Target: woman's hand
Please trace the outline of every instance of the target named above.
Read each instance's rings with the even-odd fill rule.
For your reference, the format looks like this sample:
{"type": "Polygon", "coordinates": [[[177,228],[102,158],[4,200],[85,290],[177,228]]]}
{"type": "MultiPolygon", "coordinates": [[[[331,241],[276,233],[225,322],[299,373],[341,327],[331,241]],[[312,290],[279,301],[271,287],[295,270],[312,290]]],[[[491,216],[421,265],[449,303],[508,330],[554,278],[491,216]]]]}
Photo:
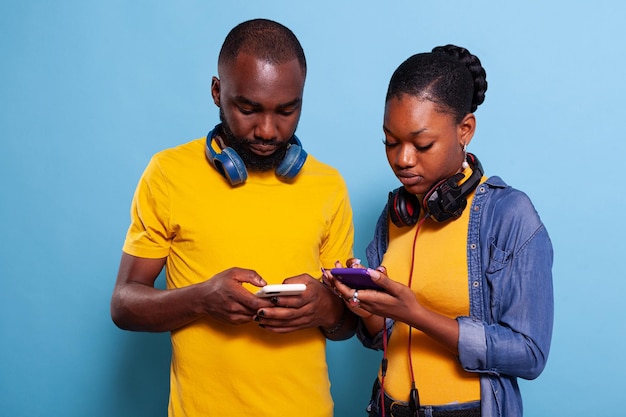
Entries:
{"type": "Polygon", "coordinates": [[[334,286],[336,290],[342,297],[353,312],[361,317],[366,318],[373,315],[390,318],[405,322],[412,316],[411,312],[421,308],[412,291],[405,285],[392,280],[386,274],[385,267],[381,266],[375,269],[368,269],[368,273],[373,281],[382,288],[382,290],[364,289],[358,290],[351,288],[334,278],[334,286]]]}
{"type": "MultiPolygon", "coordinates": [[[[344,285],[336,280],[335,285],[340,294],[357,310],[364,310],[376,317],[386,317],[408,325],[423,332],[440,343],[453,354],[458,355],[459,328],[456,319],[445,316],[424,307],[417,299],[412,289],[405,285],[389,278],[386,274],[385,268],[381,266],[375,269],[368,269],[372,281],[381,287],[385,291],[369,290],[360,290],[356,291],[344,285]]],[[[377,329],[383,326],[382,322],[369,321],[364,321],[371,336],[377,329]]]]}

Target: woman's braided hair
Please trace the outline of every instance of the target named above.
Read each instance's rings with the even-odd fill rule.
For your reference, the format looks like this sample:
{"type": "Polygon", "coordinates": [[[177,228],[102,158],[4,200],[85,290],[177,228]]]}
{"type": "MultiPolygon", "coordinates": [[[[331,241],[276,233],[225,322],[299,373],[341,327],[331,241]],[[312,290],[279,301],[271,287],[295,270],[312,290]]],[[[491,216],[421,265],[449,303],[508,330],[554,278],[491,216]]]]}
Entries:
{"type": "Polygon", "coordinates": [[[464,48],[453,45],[435,47],[430,53],[422,53],[411,56],[398,67],[391,78],[386,97],[386,101],[407,94],[431,101],[438,105],[440,111],[453,114],[458,123],[466,114],[475,112],[478,106],[484,102],[487,86],[486,73],[479,59],[464,48]]]}

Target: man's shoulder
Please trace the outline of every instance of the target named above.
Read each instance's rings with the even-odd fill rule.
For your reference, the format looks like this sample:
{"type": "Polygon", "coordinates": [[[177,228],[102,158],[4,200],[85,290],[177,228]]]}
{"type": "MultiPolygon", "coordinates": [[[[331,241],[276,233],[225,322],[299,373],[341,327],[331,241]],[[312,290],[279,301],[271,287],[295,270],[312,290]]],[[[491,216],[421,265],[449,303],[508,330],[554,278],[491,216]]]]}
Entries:
{"type": "Polygon", "coordinates": [[[205,138],[197,138],[185,143],[180,144],[169,148],[164,149],[158,152],[153,155],[153,159],[161,160],[172,159],[184,159],[182,158],[197,156],[199,152],[201,156],[204,155],[203,149],[205,145],[205,138]]]}
{"type": "Polygon", "coordinates": [[[143,176],[154,176],[152,175],[171,177],[178,177],[192,174],[204,169],[203,167],[207,165],[206,158],[204,151],[204,139],[194,139],[192,141],[159,151],[152,155],[143,176]]]}
{"type": "Polygon", "coordinates": [[[313,173],[313,172],[319,175],[324,174],[337,177],[342,178],[342,176],[338,169],[326,163],[321,161],[314,156],[308,153],[307,159],[305,163],[306,170],[313,173]]]}
{"type": "Polygon", "coordinates": [[[345,179],[337,168],[321,161],[310,155],[309,155],[300,175],[302,179],[301,183],[306,183],[310,186],[325,188],[330,192],[347,192],[347,187],[345,179]]]}

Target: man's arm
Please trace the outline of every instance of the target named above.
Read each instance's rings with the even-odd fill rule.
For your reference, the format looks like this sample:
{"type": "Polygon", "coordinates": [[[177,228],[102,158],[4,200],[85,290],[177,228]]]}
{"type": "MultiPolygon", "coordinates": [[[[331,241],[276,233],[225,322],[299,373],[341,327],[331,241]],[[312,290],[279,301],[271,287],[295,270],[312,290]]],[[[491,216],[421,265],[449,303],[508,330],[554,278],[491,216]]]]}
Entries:
{"type": "Polygon", "coordinates": [[[178,289],[160,290],[153,286],[165,263],[165,258],[154,259],[142,258],[123,253],[111,302],[111,315],[115,324],[122,329],[137,331],[161,332],[174,330],[203,317],[210,317],[233,324],[250,322],[258,309],[272,304],[268,301],[260,299],[241,286],[242,281],[261,287],[267,283],[254,271],[240,268],[233,268],[222,272],[203,282],[178,289]]]}
{"type": "MultiPolygon", "coordinates": [[[[357,316],[348,308],[346,306],[341,297],[337,295],[326,285],[324,285],[330,294],[330,301],[334,306],[334,311],[337,311],[337,304],[341,313],[340,318],[333,323],[332,327],[328,327],[320,326],[320,329],[327,339],[337,341],[351,338],[355,333],[357,321],[357,316]]],[[[334,317],[331,313],[330,318],[334,317]]]]}

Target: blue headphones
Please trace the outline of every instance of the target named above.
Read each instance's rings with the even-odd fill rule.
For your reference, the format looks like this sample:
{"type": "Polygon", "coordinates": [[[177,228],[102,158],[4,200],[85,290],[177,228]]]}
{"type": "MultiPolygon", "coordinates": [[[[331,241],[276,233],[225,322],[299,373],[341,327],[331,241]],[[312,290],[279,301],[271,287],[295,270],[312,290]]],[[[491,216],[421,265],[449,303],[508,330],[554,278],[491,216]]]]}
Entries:
{"type": "MultiPolygon", "coordinates": [[[[217,124],[207,135],[206,140],[205,152],[208,160],[217,170],[217,171],[229,181],[231,185],[238,185],[246,181],[247,177],[247,171],[244,162],[234,149],[227,147],[221,150],[214,138],[221,128],[221,124],[217,124]]],[[[293,179],[299,173],[307,158],[307,154],[303,149],[299,140],[294,134],[289,142],[289,145],[284,158],[275,171],[276,175],[282,178],[289,180],[293,179]]]]}

